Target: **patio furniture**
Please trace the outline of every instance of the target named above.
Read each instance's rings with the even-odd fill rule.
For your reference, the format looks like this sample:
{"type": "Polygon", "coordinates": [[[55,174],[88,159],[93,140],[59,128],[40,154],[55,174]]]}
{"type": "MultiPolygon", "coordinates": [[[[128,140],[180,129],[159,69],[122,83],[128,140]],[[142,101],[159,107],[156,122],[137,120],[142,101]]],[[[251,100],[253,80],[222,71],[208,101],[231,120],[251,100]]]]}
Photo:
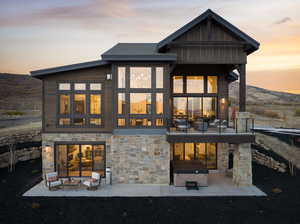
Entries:
{"type": "Polygon", "coordinates": [[[59,188],[62,184],[62,182],[58,177],[58,173],[56,172],[50,172],[52,173],[47,173],[45,176],[45,183],[49,190],[52,191],[50,190],[55,190],[59,188]]]}
{"type": "Polygon", "coordinates": [[[72,179],[68,179],[62,182],[64,183],[62,185],[65,190],[65,187],[77,188],[80,187],[81,182],[80,180],[72,179]]]}
{"type": "Polygon", "coordinates": [[[174,125],[176,128],[176,130],[181,131],[187,131],[190,127],[190,125],[187,119],[174,119],[174,125]]]}
{"type": "Polygon", "coordinates": [[[203,132],[208,130],[208,123],[202,120],[198,120],[193,123],[193,127],[196,129],[194,130],[201,131],[203,132]]]}
{"type": "Polygon", "coordinates": [[[86,187],[87,185],[87,190],[97,190],[101,183],[101,178],[100,174],[96,172],[92,172],[92,175],[90,179],[84,181],[83,183],[86,187]]]}
{"type": "Polygon", "coordinates": [[[214,121],[209,124],[209,125],[213,127],[218,127],[216,126],[220,125],[220,120],[219,119],[215,119],[214,121]]]}
{"type": "Polygon", "coordinates": [[[222,129],[220,130],[225,130],[227,127],[227,122],[228,121],[224,120],[219,124],[218,123],[217,128],[222,129]]]}

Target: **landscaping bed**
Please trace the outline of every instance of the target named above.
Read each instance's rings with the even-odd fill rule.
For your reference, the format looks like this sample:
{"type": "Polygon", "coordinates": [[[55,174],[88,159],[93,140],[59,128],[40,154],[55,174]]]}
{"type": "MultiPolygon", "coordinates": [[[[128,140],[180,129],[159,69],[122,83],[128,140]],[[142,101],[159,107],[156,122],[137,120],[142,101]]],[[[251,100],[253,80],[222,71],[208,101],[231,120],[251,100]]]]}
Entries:
{"type": "Polygon", "coordinates": [[[269,195],[266,197],[206,197],[150,198],[26,198],[21,196],[23,193],[36,183],[40,181],[41,175],[41,159],[17,163],[16,172],[12,173],[8,173],[6,168],[0,170],[0,223],[106,223],[224,223],[238,224],[247,223],[300,223],[300,172],[297,177],[292,177],[285,173],[280,173],[259,165],[253,164],[254,184],[269,195]]]}

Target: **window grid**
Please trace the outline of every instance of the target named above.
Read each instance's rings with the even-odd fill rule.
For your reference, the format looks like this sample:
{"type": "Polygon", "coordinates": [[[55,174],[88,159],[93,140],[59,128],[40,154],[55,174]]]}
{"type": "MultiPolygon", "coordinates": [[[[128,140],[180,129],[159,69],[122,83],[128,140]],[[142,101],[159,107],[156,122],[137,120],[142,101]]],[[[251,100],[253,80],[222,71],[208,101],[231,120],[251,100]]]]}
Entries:
{"type": "Polygon", "coordinates": [[[103,84],[98,81],[80,81],[76,82],[72,81],[64,81],[70,84],[70,90],[59,90],[59,86],[64,82],[57,83],[57,123],[57,127],[62,128],[71,128],[86,127],[84,128],[102,127],[104,126],[103,113],[103,84]],[[75,113],[75,94],[85,95],[85,114],[75,113]],[[60,96],[63,95],[70,95],[70,114],[60,114],[61,107],[60,96]],[[100,95],[100,114],[91,114],[91,95],[100,95]],[[95,84],[93,85],[101,84],[101,90],[90,90],[90,84],[95,84]],[[85,90],[75,90],[75,84],[85,84],[85,90]],[[62,118],[63,119],[70,119],[69,125],[68,122],[63,122],[62,118]],[[84,123],[82,125],[79,119],[84,119],[84,123]],[[95,119],[101,119],[100,120],[100,126],[99,124],[99,120],[96,123],[95,119]]]}

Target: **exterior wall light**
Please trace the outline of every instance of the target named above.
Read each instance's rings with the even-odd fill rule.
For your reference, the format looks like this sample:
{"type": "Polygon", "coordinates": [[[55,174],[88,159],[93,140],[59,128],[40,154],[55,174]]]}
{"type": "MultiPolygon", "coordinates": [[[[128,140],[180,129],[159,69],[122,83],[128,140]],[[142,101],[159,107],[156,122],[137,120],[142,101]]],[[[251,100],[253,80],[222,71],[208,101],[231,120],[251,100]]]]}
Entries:
{"type": "Polygon", "coordinates": [[[226,98],[221,98],[221,103],[224,104],[226,103],[226,98]]]}
{"type": "Polygon", "coordinates": [[[106,74],[106,80],[112,80],[112,74],[106,74]]]}

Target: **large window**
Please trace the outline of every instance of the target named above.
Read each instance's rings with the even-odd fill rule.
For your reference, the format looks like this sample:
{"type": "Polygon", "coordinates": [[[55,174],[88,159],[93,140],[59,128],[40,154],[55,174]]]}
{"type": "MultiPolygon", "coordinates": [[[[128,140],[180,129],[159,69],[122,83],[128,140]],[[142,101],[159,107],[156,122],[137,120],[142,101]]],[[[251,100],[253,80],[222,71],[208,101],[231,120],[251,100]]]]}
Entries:
{"type": "Polygon", "coordinates": [[[130,93],[130,113],[133,114],[151,114],[151,94],[149,93],[130,93]]]}
{"type": "Polygon", "coordinates": [[[217,93],[218,86],[217,85],[218,81],[218,77],[216,76],[208,76],[196,75],[193,75],[189,76],[173,76],[173,93],[176,94],[184,93],[191,94],[200,94],[213,93],[217,93]]]}
{"type": "Polygon", "coordinates": [[[190,120],[196,120],[199,118],[208,118],[212,120],[216,118],[217,110],[217,102],[216,97],[173,97],[173,117],[180,118],[187,118],[190,120]]]}
{"type": "Polygon", "coordinates": [[[197,161],[203,166],[203,168],[212,169],[217,169],[217,144],[215,143],[176,143],[174,144],[173,145],[173,160],[197,161]]]}
{"type": "Polygon", "coordinates": [[[118,82],[118,87],[116,95],[116,99],[117,103],[115,109],[117,111],[116,122],[117,127],[124,128],[132,127],[132,128],[155,127],[161,127],[165,125],[164,116],[164,93],[168,91],[164,89],[164,67],[158,66],[151,66],[147,67],[137,66],[125,66],[123,67],[118,67],[117,72],[118,82]]]}
{"type": "Polygon", "coordinates": [[[183,93],[183,76],[173,76],[173,93],[183,93]]]}
{"type": "Polygon", "coordinates": [[[204,93],[204,77],[202,76],[187,76],[186,79],[186,92],[189,93],[204,93]]]}
{"type": "Polygon", "coordinates": [[[130,88],[151,88],[151,67],[131,67],[130,70],[130,88]]]}
{"type": "Polygon", "coordinates": [[[102,84],[97,82],[93,83],[85,82],[69,82],[65,83],[58,83],[58,106],[57,123],[59,127],[76,127],[80,126],[91,127],[98,126],[102,125],[102,99],[101,101],[102,93],[102,84]]]}
{"type": "Polygon", "coordinates": [[[210,93],[217,93],[218,84],[217,83],[217,76],[208,76],[207,79],[207,92],[210,93]]]}
{"type": "Polygon", "coordinates": [[[56,154],[55,159],[55,169],[60,177],[78,177],[85,176],[83,177],[91,176],[92,171],[98,172],[101,176],[105,176],[105,144],[56,144],[55,151],[56,154]]]}

